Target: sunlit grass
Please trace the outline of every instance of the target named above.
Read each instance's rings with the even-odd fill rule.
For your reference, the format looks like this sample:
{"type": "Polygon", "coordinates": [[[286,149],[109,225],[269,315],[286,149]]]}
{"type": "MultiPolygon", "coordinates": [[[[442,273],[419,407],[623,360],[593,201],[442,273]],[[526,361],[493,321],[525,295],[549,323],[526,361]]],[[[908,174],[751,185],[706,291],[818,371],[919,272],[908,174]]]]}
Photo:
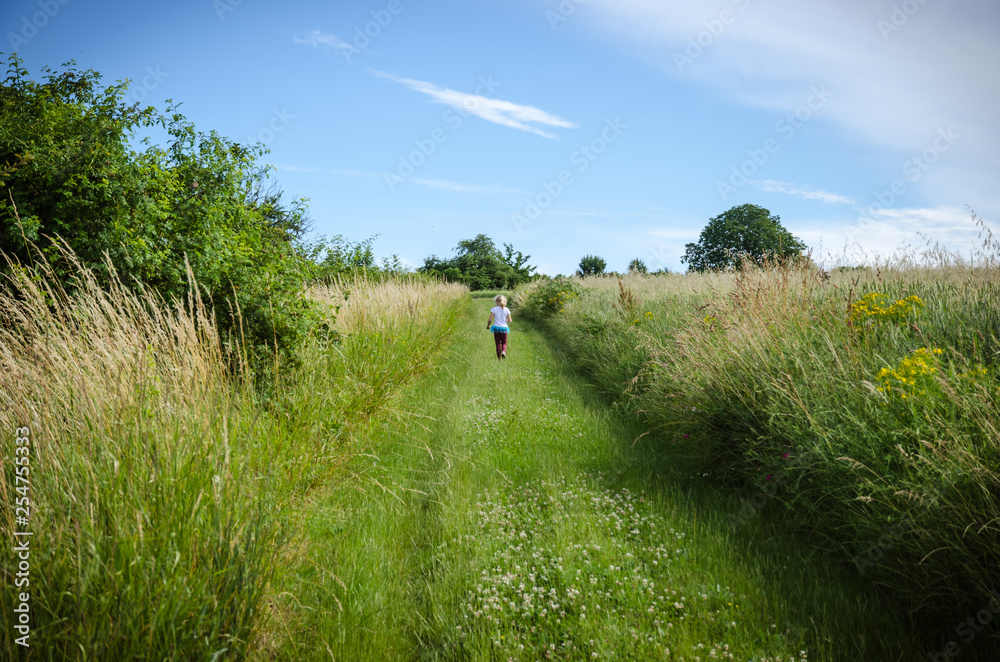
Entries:
{"type": "MultiPolygon", "coordinates": [[[[0,484],[4,531],[13,531],[15,486],[11,462],[15,427],[30,427],[31,630],[30,645],[50,659],[229,659],[266,645],[269,635],[262,623],[275,570],[298,538],[297,510],[313,488],[334,478],[357,451],[357,432],[389,413],[400,389],[428,369],[436,353],[417,346],[417,338],[441,343],[451,330],[447,320],[465,291],[460,287],[417,284],[354,285],[359,296],[416,298],[440,311],[436,320],[391,310],[388,323],[375,305],[365,317],[355,316],[338,343],[325,333],[302,348],[302,373],[283,375],[278,395],[263,401],[240,367],[239,347],[221,339],[207,311],[132,292],[116,282],[105,290],[80,267],[72,294],[61,289],[45,266],[30,269],[15,268],[9,287],[0,291],[0,429],[5,429],[4,479],[0,484]]],[[[0,650],[11,660],[17,656],[13,626],[15,553],[8,543],[0,554],[3,590],[0,650]]]]}
{"type": "MultiPolygon", "coordinates": [[[[901,621],[865,592],[854,575],[826,565],[792,537],[778,538],[767,518],[743,514],[740,503],[713,491],[705,479],[679,475],[649,437],[636,440],[642,429],[619,416],[563,372],[559,353],[523,325],[512,333],[508,360],[497,363],[489,336],[480,329],[490,301],[479,301],[445,360],[449,369],[424,381],[406,398],[407,406],[431,417],[418,424],[394,424],[373,432],[371,453],[350,465],[358,480],[318,494],[308,521],[309,538],[300,563],[288,567],[281,580],[288,593],[281,602],[290,634],[278,656],[308,659],[651,659],[829,660],[878,658],[887,649],[870,640],[901,621]]],[[[890,643],[888,650],[913,652],[890,643]]]]}

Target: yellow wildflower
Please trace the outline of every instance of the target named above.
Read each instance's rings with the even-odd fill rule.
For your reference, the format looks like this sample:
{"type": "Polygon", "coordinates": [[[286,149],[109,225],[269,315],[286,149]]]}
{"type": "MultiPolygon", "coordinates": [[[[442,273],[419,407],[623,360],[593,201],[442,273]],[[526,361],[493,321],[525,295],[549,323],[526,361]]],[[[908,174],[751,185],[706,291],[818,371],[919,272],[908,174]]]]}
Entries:
{"type": "Polygon", "coordinates": [[[918,297],[914,295],[890,303],[889,296],[874,292],[851,304],[849,317],[851,324],[857,329],[877,323],[888,322],[902,323],[908,318],[919,312],[924,306],[924,302],[918,297]]]}

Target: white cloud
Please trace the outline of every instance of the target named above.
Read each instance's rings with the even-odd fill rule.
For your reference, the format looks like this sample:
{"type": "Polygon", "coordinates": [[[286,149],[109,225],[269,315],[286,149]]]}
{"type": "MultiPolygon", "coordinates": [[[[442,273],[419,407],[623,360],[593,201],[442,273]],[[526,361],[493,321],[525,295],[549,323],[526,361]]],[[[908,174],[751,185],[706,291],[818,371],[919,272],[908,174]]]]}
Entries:
{"type": "Polygon", "coordinates": [[[869,218],[852,223],[832,224],[823,222],[824,230],[798,227],[791,230],[815,250],[814,258],[825,264],[836,264],[884,260],[900,255],[919,256],[940,248],[968,260],[981,248],[983,228],[975,222],[970,211],[960,207],[941,206],[932,208],[911,208],[874,210],[869,218]]]}
{"type": "Polygon", "coordinates": [[[304,37],[294,37],[294,43],[305,44],[320,49],[333,51],[350,62],[352,56],[360,53],[360,50],[353,45],[340,39],[336,34],[328,33],[324,33],[319,30],[312,30],[304,37]]]}
{"type": "Polygon", "coordinates": [[[793,195],[797,195],[805,199],[812,200],[817,200],[826,204],[856,204],[854,199],[837,194],[805,187],[801,187],[791,183],[772,180],[752,181],[761,191],[783,193],[793,195]]]}
{"type": "Polygon", "coordinates": [[[371,70],[373,74],[401,84],[413,90],[428,95],[436,102],[450,106],[461,112],[471,114],[500,125],[537,134],[547,138],[557,137],[540,129],[535,125],[541,125],[565,128],[576,128],[575,124],[537,108],[474,94],[460,92],[446,88],[442,88],[428,82],[398,77],[387,73],[371,70]]]}
{"type": "Polygon", "coordinates": [[[963,137],[917,185],[926,196],[947,204],[970,204],[992,214],[1000,213],[1000,195],[995,186],[1000,139],[994,109],[1000,106],[1000,79],[995,70],[1000,58],[1000,42],[995,37],[995,27],[1000,24],[1000,5],[990,0],[973,0],[958,4],[942,2],[872,3],[868,0],[813,0],[730,1],[588,0],[590,11],[584,17],[638,55],[659,65],[666,75],[713,87],[734,102],[784,113],[801,105],[812,85],[825,85],[833,96],[816,115],[840,129],[845,140],[886,149],[880,157],[885,165],[923,152],[939,129],[950,127],[963,137]],[[678,67],[673,55],[685,56],[695,54],[690,64],[678,67]],[[728,10],[726,25],[720,21],[721,11],[728,10]],[[894,8],[913,7],[909,14],[894,8]]]}

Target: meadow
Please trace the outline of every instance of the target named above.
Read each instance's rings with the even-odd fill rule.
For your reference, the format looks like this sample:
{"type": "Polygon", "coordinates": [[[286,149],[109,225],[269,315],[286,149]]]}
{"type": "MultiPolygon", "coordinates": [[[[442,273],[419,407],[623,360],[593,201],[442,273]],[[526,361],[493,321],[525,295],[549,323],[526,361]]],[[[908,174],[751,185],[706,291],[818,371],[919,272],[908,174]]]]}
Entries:
{"type": "MultiPolygon", "coordinates": [[[[16,480],[17,463],[5,463],[0,501],[31,497],[26,526],[12,506],[3,511],[5,530],[30,529],[31,653],[44,659],[432,659],[736,659],[760,661],[946,659],[956,651],[983,660],[998,651],[993,615],[1000,578],[997,501],[1000,290],[995,259],[833,270],[778,264],[735,272],[540,280],[512,294],[515,323],[508,359],[497,362],[484,326],[491,295],[416,275],[333,277],[301,290],[323,316],[298,350],[298,363],[275,362],[263,389],[237,336],[223,334],[197,296],[178,303],[76,266],[68,284],[44,265],[11,268],[8,286],[0,296],[0,419],[7,430],[28,429],[28,483],[16,480]]],[[[4,658],[16,659],[15,548],[2,546],[4,658]]]]}
{"type": "Polygon", "coordinates": [[[314,286],[300,295],[323,302],[326,319],[302,344],[300,367],[276,365],[276,384],[266,396],[253,382],[247,355],[236,338],[220,335],[214,316],[191,296],[187,305],[111,281],[108,288],[77,264],[68,294],[48,266],[11,267],[9,281],[0,293],[0,429],[28,428],[28,483],[16,482],[14,462],[5,462],[0,495],[4,531],[31,530],[29,585],[14,589],[18,557],[11,543],[0,547],[3,591],[0,657],[17,660],[22,653],[38,659],[123,660],[239,659],[259,647],[274,575],[301,535],[302,508],[318,486],[345,478],[344,466],[361,451],[368,426],[398,416],[400,393],[433,366],[466,298],[466,287],[406,276],[374,282],[361,277],[314,286]],[[30,650],[16,645],[15,591],[28,592],[31,614],[30,650]],[[28,497],[29,516],[15,527],[15,499],[28,497]]]}
{"type": "Polygon", "coordinates": [[[539,323],[571,362],[624,413],[638,416],[652,438],[683,470],[731,494],[742,505],[728,520],[735,535],[768,516],[784,534],[790,531],[871,586],[871,593],[889,595],[895,608],[929,624],[945,646],[950,642],[961,649],[998,650],[998,633],[989,627],[1000,575],[1000,430],[998,358],[1000,351],[1000,275],[995,244],[988,237],[985,250],[973,263],[938,253],[932,263],[903,260],[868,268],[842,268],[827,272],[814,267],[773,264],[726,273],[588,278],[536,282],[515,294],[515,310],[539,323]]]}

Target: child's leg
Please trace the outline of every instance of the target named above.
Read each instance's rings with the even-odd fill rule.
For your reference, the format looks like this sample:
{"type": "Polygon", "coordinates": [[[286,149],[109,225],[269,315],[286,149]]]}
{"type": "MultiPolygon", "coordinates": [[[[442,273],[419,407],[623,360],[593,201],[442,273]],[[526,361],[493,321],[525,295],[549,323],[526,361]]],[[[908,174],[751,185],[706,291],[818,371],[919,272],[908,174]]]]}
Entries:
{"type": "Polygon", "coordinates": [[[501,355],[505,355],[507,347],[507,338],[508,334],[506,332],[501,334],[502,338],[501,345],[501,355]]]}
{"type": "Polygon", "coordinates": [[[494,336],[496,348],[496,354],[498,359],[500,359],[501,355],[505,348],[505,338],[506,334],[494,332],[494,336]]]}

